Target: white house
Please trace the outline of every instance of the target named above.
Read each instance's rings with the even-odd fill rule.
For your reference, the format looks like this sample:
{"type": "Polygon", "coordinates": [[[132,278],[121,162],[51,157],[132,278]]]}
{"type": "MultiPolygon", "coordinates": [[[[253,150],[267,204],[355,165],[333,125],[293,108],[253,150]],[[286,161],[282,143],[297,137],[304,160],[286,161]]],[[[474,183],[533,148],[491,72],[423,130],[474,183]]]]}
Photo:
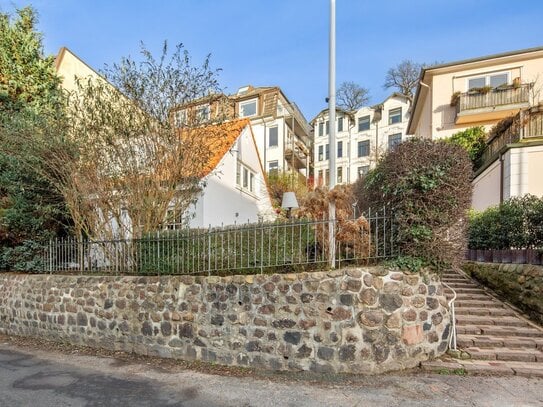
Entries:
{"type": "MultiPolygon", "coordinates": [[[[197,198],[196,203],[190,206],[183,215],[188,220],[189,226],[197,228],[218,226],[252,222],[275,220],[275,215],[266,183],[265,176],[250,122],[246,119],[240,119],[219,124],[220,131],[211,131],[210,135],[220,135],[220,138],[213,136],[201,141],[209,145],[213,153],[203,178],[203,187],[197,198]]],[[[175,223],[169,225],[170,229],[177,227],[175,223]]]]}
{"type": "MultiPolygon", "coordinates": [[[[356,111],[347,111],[340,109],[336,109],[336,152],[337,177],[336,184],[353,183],[375,165],[380,155],[388,149],[406,139],[406,129],[410,112],[410,99],[398,93],[394,93],[381,103],[371,107],[363,107],[356,111]]],[[[329,184],[329,157],[330,151],[328,135],[329,131],[328,108],[318,114],[311,122],[313,129],[315,187],[316,186],[329,184]]]]}
{"type": "MultiPolygon", "coordinates": [[[[189,177],[201,177],[203,188],[197,194],[197,202],[184,212],[185,219],[170,212],[165,218],[174,220],[168,224],[170,228],[179,227],[182,220],[188,220],[191,227],[202,227],[226,225],[250,221],[271,220],[275,218],[265,179],[264,170],[249,118],[235,120],[228,120],[216,125],[200,128],[195,133],[203,140],[196,140],[197,143],[202,143],[211,154],[203,174],[185,174],[189,177]]],[[[108,82],[67,48],[61,48],[56,60],[57,73],[61,76],[63,88],[69,91],[77,90],[76,80],[81,77],[108,82]]],[[[112,218],[110,222],[112,230],[127,230],[122,236],[131,236],[131,221],[127,215],[122,213],[118,220],[112,218]]]]}

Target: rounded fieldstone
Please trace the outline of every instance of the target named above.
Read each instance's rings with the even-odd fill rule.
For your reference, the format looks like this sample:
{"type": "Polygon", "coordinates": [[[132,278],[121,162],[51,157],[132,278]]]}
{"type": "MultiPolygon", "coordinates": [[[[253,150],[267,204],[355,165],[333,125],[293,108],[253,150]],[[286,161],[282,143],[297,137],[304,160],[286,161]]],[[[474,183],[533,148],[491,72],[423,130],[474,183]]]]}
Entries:
{"type": "Polygon", "coordinates": [[[320,347],[317,352],[317,356],[318,358],[323,360],[327,360],[327,361],[332,359],[334,355],[334,349],[327,347],[320,347]]]}
{"type": "Polygon", "coordinates": [[[221,315],[216,314],[211,317],[211,324],[213,325],[222,326],[224,322],[224,317],[221,315]]]}
{"type": "Polygon", "coordinates": [[[411,322],[416,321],[417,317],[417,314],[415,310],[411,308],[403,312],[403,316],[402,314],[404,320],[407,321],[411,322]]]}
{"type": "Polygon", "coordinates": [[[396,329],[400,328],[401,324],[401,316],[399,311],[394,313],[389,316],[386,322],[386,327],[392,329],[396,329]]]}
{"type": "Polygon", "coordinates": [[[357,319],[359,324],[369,327],[375,327],[381,325],[383,321],[383,314],[381,310],[366,310],[368,311],[363,311],[359,313],[357,319]]]}
{"type": "Polygon", "coordinates": [[[160,327],[162,335],[165,336],[170,336],[171,334],[171,326],[170,322],[165,321],[163,322],[162,322],[160,327]]]}
{"type": "MultiPolygon", "coordinates": [[[[178,333],[180,337],[192,338],[193,334],[193,327],[191,323],[185,323],[178,326],[178,333]]],[[[203,335],[199,334],[202,336],[205,336],[203,335]]]]}
{"type": "Polygon", "coordinates": [[[411,303],[414,307],[419,308],[425,305],[425,298],[421,296],[416,296],[411,298],[411,303]]]}
{"type": "Polygon", "coordinates": [[[339,360],[343,362],[352,361],[356,360],[355,359],[356,346],[354,345],[344,345],[340,347],[339,352],[339,360]]]}
{"type": "Polygon", "coordinates": [[[283,328],[281,329],[287,328],[291,328],[296,325],[296,322],[290,319],[283,319],[279,320],[276,320],[272,322],[272,326],[275,328],[283,328]]]}
{"type": "Polygon", "coordinates": [[[284,333],[283,338],[285,342],[296,345],[300,342],[301,337],[301,333],[299,332],[292,331],[288,331],[284,333]]]}
{"type": "Polygon", "coordinates": [[[341,294],[340,297],[340,303],[347,306],[351,306],[353,303],[353,295],[351,294],[341,294]]]}
{"type": "Polygon", "coordinates": [[[376,303],[377,299],[377,292],[375,289],[369,288],[371,289],[365,289],[359,294],[359,298],[362,303],[368,305],[373,305],[376,303]]]}
{"type": "Polygon", "coordinates": [[[426,299],[426,303],[429,308],[433,310],[433,309],[437,309],[439,306],[439,301],[437,298],[431,297],[427,297],[426,299]]]}
{"type": "Polygon", "coordinates": [[[443,315],[439,312],[435,314],[431,317],[433,325],[439,325],[443,320],[443,315]]]}
{"type": "Polygon", "coordinates": [[[153,328],[150,322],[146,321],[142,324],[141,332],[143,335],[148,336],[152,336],[153,332],[153,328]]]}
{"type": "Polygon", "coordinates": [[[396,294],[392,294],[384,293],[386,294],[381,294],[379,297],[379,303],[380,305],[384,310],[388,312],[392,312],[399,308],[403,305],[403,301],[400,295],[396,294]]]}
{"type": "Polygon", "coordinates": [[[298,350],[296,356],[299,358],[306,358],[310,356],[312,352],[312,348],[309,347],[305,344],[303,344],[298,350]]]}
{"type": "Polygon", "coordinates": [[[363,281],[366,286],[368,287],[372,287],[373,283],[373,276],[370,274],[365,274],[363,277],[363,281]]]}

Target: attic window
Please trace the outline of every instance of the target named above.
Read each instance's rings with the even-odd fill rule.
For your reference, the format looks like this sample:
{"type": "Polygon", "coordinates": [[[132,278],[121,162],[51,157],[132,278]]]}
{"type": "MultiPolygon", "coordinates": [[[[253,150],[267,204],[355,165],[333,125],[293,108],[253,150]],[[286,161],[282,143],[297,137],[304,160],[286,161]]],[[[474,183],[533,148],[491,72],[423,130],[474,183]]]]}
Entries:
{"type": "Polygon", "coordinates": [[[249,86],[246,86],[239,88],[237,94],[238,95],[242,95],[247,93],[249,89],[249,86]]]}
{"type": "Polygon", "coordinates": [[[257,98],[246,101],[240,102],[239,105],[239,117],[249,117],[256,116],[257,114],[257,98]]]}

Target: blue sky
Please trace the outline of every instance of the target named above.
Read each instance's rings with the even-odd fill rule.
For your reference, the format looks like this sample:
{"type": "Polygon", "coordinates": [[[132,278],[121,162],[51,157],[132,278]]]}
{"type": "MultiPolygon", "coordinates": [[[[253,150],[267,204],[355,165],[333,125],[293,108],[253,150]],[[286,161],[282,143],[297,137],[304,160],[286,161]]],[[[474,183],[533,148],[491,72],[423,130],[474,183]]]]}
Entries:
{"type": "MultiPolygon", "coordinates": [[[[328,86],[328,46],[329,4],[328,0],[117,0],[0,0],[0,11],[7,12],[31,3],[40,14],[39,29],[43,32],[46,53],[55,54],[61,46],[66,46],[95,68],[99,69],[128,55],[137,56],[141,40],[152,50],[158,52],[164,39],[173,44],[182,42],[190,52],[195,62],[199,62],[208,54],[212,54],[212,66],[222,68],[221,83],[227,92],[234,92],[241,86],[248,84],[259,86],[279,85],[292,101],[297,102],[308,121],[324,107],[328,86]]],[[[382,88],[387,69],[408,58],[418,62],[451,61],[543,45],[543,0],[512,1],[492,0],[380,0],[337,0],[337,83],[348,80],[369,88],[373,103],[381,102],[390,92],[382,88]]]]}

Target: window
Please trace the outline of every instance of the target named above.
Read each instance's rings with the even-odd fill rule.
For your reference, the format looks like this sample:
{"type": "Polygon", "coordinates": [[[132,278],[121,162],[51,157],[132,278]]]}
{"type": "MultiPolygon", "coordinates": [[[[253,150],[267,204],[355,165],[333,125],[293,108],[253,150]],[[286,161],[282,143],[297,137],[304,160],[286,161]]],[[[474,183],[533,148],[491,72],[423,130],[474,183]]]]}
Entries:
{"type": "Polygon", "coordinates": [[[358,118],[358,130],[359,132],[369,130],[370,128],[370,116],[366,116],[358,118]]]}
{"type": "Polygon", "coordinates": [[[494,88],[498,87],[502,85],[507,85],[509,81],[509,73],[505,72],[506,73],[501,73],[470,78],[468,80],[468,90],[476,88],[481,88],[487,86],[494,88]]]}
{"type": "Polygon", "coordinates": [[[401,123],[402,119],[402,108],[400,107],[401,108],[397,108],[389,110],[389,118],[388,123],[389,125],[399,123],[401,123]]]}
{"type": "Polygon", "coordinates": [[[502,74],[492,75],[489,78],[489,85],[494,88],[498,87],[502,85],[507,85],[508,81],[508,76],[507,72],[502,74]]]}
{"type": "Polygon", "coordinates": [[[249,182],[249,172],[247,168],[243,167],[243,188],[248,188],[249,182]]]}
{"type": "Polygon", "coordinates": [[[278,161],[270,161],[268,165],[268,169],[269,173],[277,173],[278,171],[278,161]]]}
{"type": "Polygon", "coordinates": [[[340,158],[343,156],[343,141],[338,141],[337,146],[337,157],[340,158]]]}
{"type": "Polygon", "coordinates": [[[268,146],[271,147],[277,147],[278,145],[278,128],[277,126],[275,127],[270,127],[269,130],[269,141],[268,146]]]}
{"type": "Polygon", "coordinates": [[[480,78],[475,78],[469,79],[468,84],[468,90],[475,88],[480,88],[485,86],[486,84],[486,78],[484,77],[478,77],[480,78]]]}
{"type": "Polygon", "coordinates": [[[323,182],[323,172],[324,171],[320,170],[318,172],[318,186],[322,186],[323,182]]]}
{"type": "Polygon", "coordinates": [[[330,173],[329,169],[326,169],[325,174],[325,185],[329,185],[330,173]]]}
{"type": "Polygon", "coordinates": [[[338,125],[337,130],[338,128],[338,132],[342,132],[343,130],[343,117],[339,117],[341,118],[338,118],[338,125]]]}
{"type": "Polygon", "coordinates": [[[363,176],[369,172],[369,165],[364,166],[358,167],[358,176],[359,178],[363,176]]]}
{"type": "Polygon", "coordinates": [[[324,158],[323,155],[324,146],[323,145],[319,145],[318,148],[318,161],[323,161],[324,158]]]}
{"type": "Polygon", "coordinates": [[[319,136],[323,136],[324,134],[324,123],[322,122],[321,121],[318,125],[318,134],[319,136]]]}
{"type": "Polygon", "coordinates": [[[342,167],[337,167],[337,183],[339,184],[343,182],[342,171],[342,167]]]}
{"type": "Polygon", "coordinates": [[[203,106],[198,106],[196,110],[196,116],[198,121],[208,121],[210,118],[210,110],[209,105],[201,105],[203,106]]]}
{"type": "Polygon", "coordinates": [[[329,158],[329,144],[326,144],[325,149],[325,159],[328,160],[329,158]]]}
{"type": "Polygon", "coordinates": [[[369,156],[370,150],[370,144],[369,140],[364,140],[366,141],[359,141],[358,144],[358,157],[365,157],[369,156]]]}
{"type": "Polygon", "coordinates": [[[326,121],[325,125],[326,131],[326,135],[330,134],[329,133],[329,121],[326,121]]]}
{"type": "Polygon", "coordinates": [[[257,114],[257,99],[252,99],[252,100],[241,102],[239,104],[239,117],[247,117],[256,116],[257,114]]]}
{"type": "Polygon", "coordinates": [[[401,143],[402,139],[402,134],[400,133],[396,133],[398,134],[392,134],[388,136],[388,146],[389,150],[394,148],[397,145],[401,143]]]}
{"type": "Polygon", "coordinates": [[[255,187],[255,173],[247,167],[238,161],[237,165],[236,178],[236,184],[243,189],[253,192],[255,187]]]}
{"type": "Polygon", "coordinates": [[[174,126],[178,128],[179,128],[186,124],[186,120],[187,118],[186,114],[186,110],[181,110],[174,112],[174,126]]]}

